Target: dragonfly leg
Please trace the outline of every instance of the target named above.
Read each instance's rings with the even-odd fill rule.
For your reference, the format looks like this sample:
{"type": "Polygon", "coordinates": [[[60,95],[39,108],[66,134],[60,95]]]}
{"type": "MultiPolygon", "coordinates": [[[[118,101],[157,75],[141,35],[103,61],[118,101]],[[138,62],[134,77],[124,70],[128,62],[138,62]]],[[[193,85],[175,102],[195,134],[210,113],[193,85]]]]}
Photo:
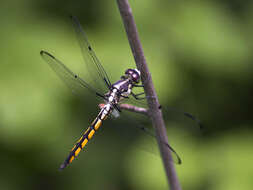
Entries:
{"type": "Polygon", "coordinates": [[[145,94],[145,92],[141,92],[143,93],[136,94],[134,95],[138,97],[139,96],[145,94]]]}
{"type": "Polygon", "coordinates": [[[138,97],[146,93],[143,92],[138,94],[134,94],[132,91],[131,94],[136,100],[139,100],[146,99],[146,95],[145,97],[138,97]]]}
{"type": "Polygon", "coordinates": [[[120,96],[124,98],[129,98],[129,97],[121,94],[120,96]]]}
{"type": "Polygon", "coordinates": [[[144,85],[141,85],[133,84],[133,87],[144,87],[144,85]]]}

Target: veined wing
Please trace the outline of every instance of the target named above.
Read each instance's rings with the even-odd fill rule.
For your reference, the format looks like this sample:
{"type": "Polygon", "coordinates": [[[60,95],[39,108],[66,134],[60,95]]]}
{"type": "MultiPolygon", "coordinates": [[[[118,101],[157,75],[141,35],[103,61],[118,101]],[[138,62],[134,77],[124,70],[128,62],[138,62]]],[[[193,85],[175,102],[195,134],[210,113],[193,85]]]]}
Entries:
{"type": "MultiPolygon", "coordinates": [[[[129,131],[131,130],[135,135],[136,131],[136,130],[141,132],[141,130],[143,134],[146,134],[146,136],[143,136],[145,140],[147,136],[152,137],[148,139],[155,142],[156,136],[156,135],[153,129],[151,128],[146,127],[146,125],[136,121],[137,115],[141,115],[143,114],[130,113],[128,112],[131,110],[125,111],[127,110],[122,109],[121,116],[122,120],[127,120],[124,122],[122,122],[122,124],[116,126],[122,126],[126,125],[126,127],[122,127],[129,131]],[[133,114],[132,116],[130,115],[133,114]],[[131,127],[132,129],[129,128],[131,127]]],[[[203,127],[201,121],[190,113],[184,112],[174,108],[162,108],[164,107],[160,108],[164,111],[163,115],[169,115],[169,119],[168,117],[167,119],[176,121],[180,117],[183,117],[178,121],[181,126],[185,116],[188,120],[184,121],[185,123],[186,121],[185,126],[190,126],[194,127],[198,126],[201,130],[203,127]],[[177,118],[178,117],[177,119],[172,118],[170,118],[178,114],[177,118]]],[[[171,154],[173,162],[177,164],[181,164],[182,162],[179,156],[169,143],[168,143],[164,141],[161,143],[166,147],[167,147],[171,154]]],[[[147,118],[144,119],[144,120],[146,124],[147,118]]],[[[125,134],[129,133],[126,130],[125,134]]],[[[142,110],[140,108],[140,113],[141,113],[142,110]]],[[[129,137],[133,136],[132,133],[129,137]]],[[[148,120],[149,125],[151,124],[148,120]]],[[[143,120],[143,119],[144,118],[140,119],[143,120]]],[[[144,147],[147,148],[149,147],[144,147]]]]}
{"type": "Polygon", "coordinates": [[[73,93],[75,94],[82,95],[85,93],[85,89],[87,89],[91,92],[97,94],[95,95],[104,96],[100,93],[102,92],[98,92],[86,82],[84,80],[74,73],[60,61],[57,59],[52,55],[45,51],[41,51],[40,54],[42,57],[49,65],[55,72],[65,83],[69,88],[71,88],[73,93]]]}
{"type": "MultiPolygon", "coordinates": [[[[156,136],[154,131],[150,128],[146,127],[146,124],[143,124],[137,121],[138,120],[136,117],[136,113],[131,113],[125,110],[122,110],[121,114],[120,112],[120,119],[112,119],[113,124],[111,125],[114,126],[120,127],[119,133],[120,132],[122,138],[125,138],[122,136],[124,136],[129,140],[126,140],[130,142],[133,140],[129,138],[135,138],[133,137],[137,135],[143,136],[143,138],[150,141],[147,145],[148,146],[145,145],[141,148],[147,149],[148,152],[153,152],[155,147],[156,147],[156,136]],[[151,143],[152,147],[149,147],[151,143]]],[[[174,149],[166,142],[162,142],[163,145],[170,151],[172,158],[170,161],[174,162],[176,164],[181,164],[182,162],[180,157],[174,149]]],[[[149,126],[150,122],[150,121],[146,122],[149,126]]],[[[141,114],[138,115],[142,118],[141,114]]],[[[117,112],[118,111],[114,109],[114,111],[116,111],[117,112]]],[[[145,120],[147,121],[146,118],[145,116],[145,120]]]]}
{"type": "Polygon", "coordinates": [[[97,84],[101,84],[101,80],[103,88],[105,85],[107,88],[107,90],[109,90],[111,86],[111,83],[109,78],[105,70],[97,57],[90,44],[88,41],[87,37],[79,22],[77,18],[73,16],[71,16],[71,19],[73,23],[78,41],[81,48],[82,54],[88,70],[91,76],[90,76],[97,84]],[[100,81],[99,81],[97,76],[99,76],[100,81]]]}
{"type": "MultiPolygon", "coordinates": [[[[176,118],[180,118],[181,116],[181,119],[177,119],[182,121],[184,120],[183,116],[184,117],[191,120],[195,123],[195,125],[199,127],[199,129],[203,129],[204,127],[201,121],[194,115],[189,112],[186,112],[177,108],[173,107],[169,107],[167,106],[165,107],[161,106],[161,107],[163,114],[164,118],[167,119],[169,115],[169,117],[171,120],[173,115],[176,118]]],[[[131,95],[128,99],[124,99],[122,102],[122,103],[126,103],[132,105],[134,105],[145,108],[148,108],[147,101],[148,98],[153,98],[151,97],[145,97],[147,98],[136,100],[131,95]]]]}
{"type": "MultiPolygon", "coordinates": [[[[173,162],[177,164],[181,164],[182,163],[181,159],[175,150],[166,142],[162,142],[163,145],[168,148],[171,154],[173,162]]],[[[144,132],[148,135],[154,138],[155,140],[156,136],[149,128],[139,125],[137,126],[133,126],[144,132]]]]}

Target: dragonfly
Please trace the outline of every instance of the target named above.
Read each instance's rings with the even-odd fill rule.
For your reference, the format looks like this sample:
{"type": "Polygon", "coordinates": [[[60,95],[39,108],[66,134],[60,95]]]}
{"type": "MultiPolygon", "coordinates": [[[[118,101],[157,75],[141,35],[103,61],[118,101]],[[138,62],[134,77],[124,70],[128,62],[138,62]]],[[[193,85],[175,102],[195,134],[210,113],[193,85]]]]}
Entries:
{"type": "MultiPolygon", "coordinates": [[[[88,67],[87,68],[93,70],[93,75],[96,81],[100,82],[104,87],[108,91],[102,92],[97,89],[92,85],[78,75],[73,72],[65,65],[51,54],[46,51],[42,50],[40,53],[41,56],[45,61],[58,76],[58,77],[64,81],[66,85],[72,89],[73,93],[78,93],[81,91],[89,91],[104,101],[104,104],[100,104],[100,111],[97,116],[82,135],[79,139],[74,145],[64,162],[61,164],[59,169],[62,170],[68,166],[79,154],[81,151],[93,137],[96,132],[98,131],[102,124],[109,116],[113,114],[122,112],[120,105],[123,101],[128,99],[131,97],[137,100],[143,99],[139,97],[145,93],[141,93],[135,94],[133,91],[134,88],[143,88],[143,84],[140,84],[141,74],[139,70],[134,68],[130,68],[126,70],[119,80],[112,84],[108,75],[95,53],[93,49],[88,41],[87,37],[77,18],[71,15],[71,20],[73,24],[78,41],[81,48],[82,54],[85,62],[88,67]],[[94,70],[97,75],[94,76],[94,70]]],[[[172,155],[174,163],[181,164],[181,160],[176,152],[169,144],[164,142],[165,146],[167,146],[172,155]]],[[[145,127],[136,127],[153,136],[145,127]]]]}

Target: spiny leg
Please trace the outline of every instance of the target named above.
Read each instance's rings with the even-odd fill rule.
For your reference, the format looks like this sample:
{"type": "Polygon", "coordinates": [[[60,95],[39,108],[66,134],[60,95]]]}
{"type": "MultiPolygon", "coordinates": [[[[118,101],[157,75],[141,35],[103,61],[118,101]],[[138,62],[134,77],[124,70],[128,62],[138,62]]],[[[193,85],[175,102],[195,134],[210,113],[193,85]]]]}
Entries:
{"type": "Polygon", "coordinates": [[[143,92],[138,94],[136,94],[132,92],[131,91],[131,95],[137,100],[147,99],[145,98],[147,97],[138,97],[146,93],[143,92]]]}
{"type": "Polygon", "coordinates": [[[121,95],[123,94],[119,95],[124,98],[130,99],[129,98],[129,97],[125,95],[121,95]]]}
{"type": "MultiPolygon", "coordinates": [[[[138,97],[144,94],[146,93],[144,92],[138,94],[134,94],[136,93],[131,92],[131,95],[137,100],[141,100],[149,98],[155,98],[152,96],[138,97]]],[[[143,84],[139,85],[135,84],[133,84],[133,87],[139,87],[143,88],[145,86],[143,84]]]]}
{"type": "Polygon", "coordinates": [[[143,83],[142,85],[133,84],[133,87],[144,87],[143,83]]]}

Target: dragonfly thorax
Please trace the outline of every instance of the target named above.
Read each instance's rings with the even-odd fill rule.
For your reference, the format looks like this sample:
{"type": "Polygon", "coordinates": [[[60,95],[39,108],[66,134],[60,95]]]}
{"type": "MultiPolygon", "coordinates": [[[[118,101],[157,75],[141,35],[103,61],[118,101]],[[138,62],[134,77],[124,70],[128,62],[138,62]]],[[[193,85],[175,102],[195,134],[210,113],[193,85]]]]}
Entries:
{"type": "Polygon", "coordinates": [[[112,85],[110,92],[106,94],[108,97],[108,102],[110,102],[114,104],[118,104],[121,99],[129,96],[131,93],[133,85],[131,80],[130,78],[126,78],[118,81],[113,84],[112,85]]]}
{"type": "Polygon", "coordinates": [[[135,84],[139,83],[140,79],[140,71],[136,69],[127,69],[125,72],[125,76],[124,74],[121,78],[121,80],[119,80],[113,84],[112,85],[110,91],[106,95],[108,98],[108,102],[110,102],[114,104],[118,104],[120,101],[121,100],[128,97],[131,93],[132,89],[135,85],[135,84]]]}

